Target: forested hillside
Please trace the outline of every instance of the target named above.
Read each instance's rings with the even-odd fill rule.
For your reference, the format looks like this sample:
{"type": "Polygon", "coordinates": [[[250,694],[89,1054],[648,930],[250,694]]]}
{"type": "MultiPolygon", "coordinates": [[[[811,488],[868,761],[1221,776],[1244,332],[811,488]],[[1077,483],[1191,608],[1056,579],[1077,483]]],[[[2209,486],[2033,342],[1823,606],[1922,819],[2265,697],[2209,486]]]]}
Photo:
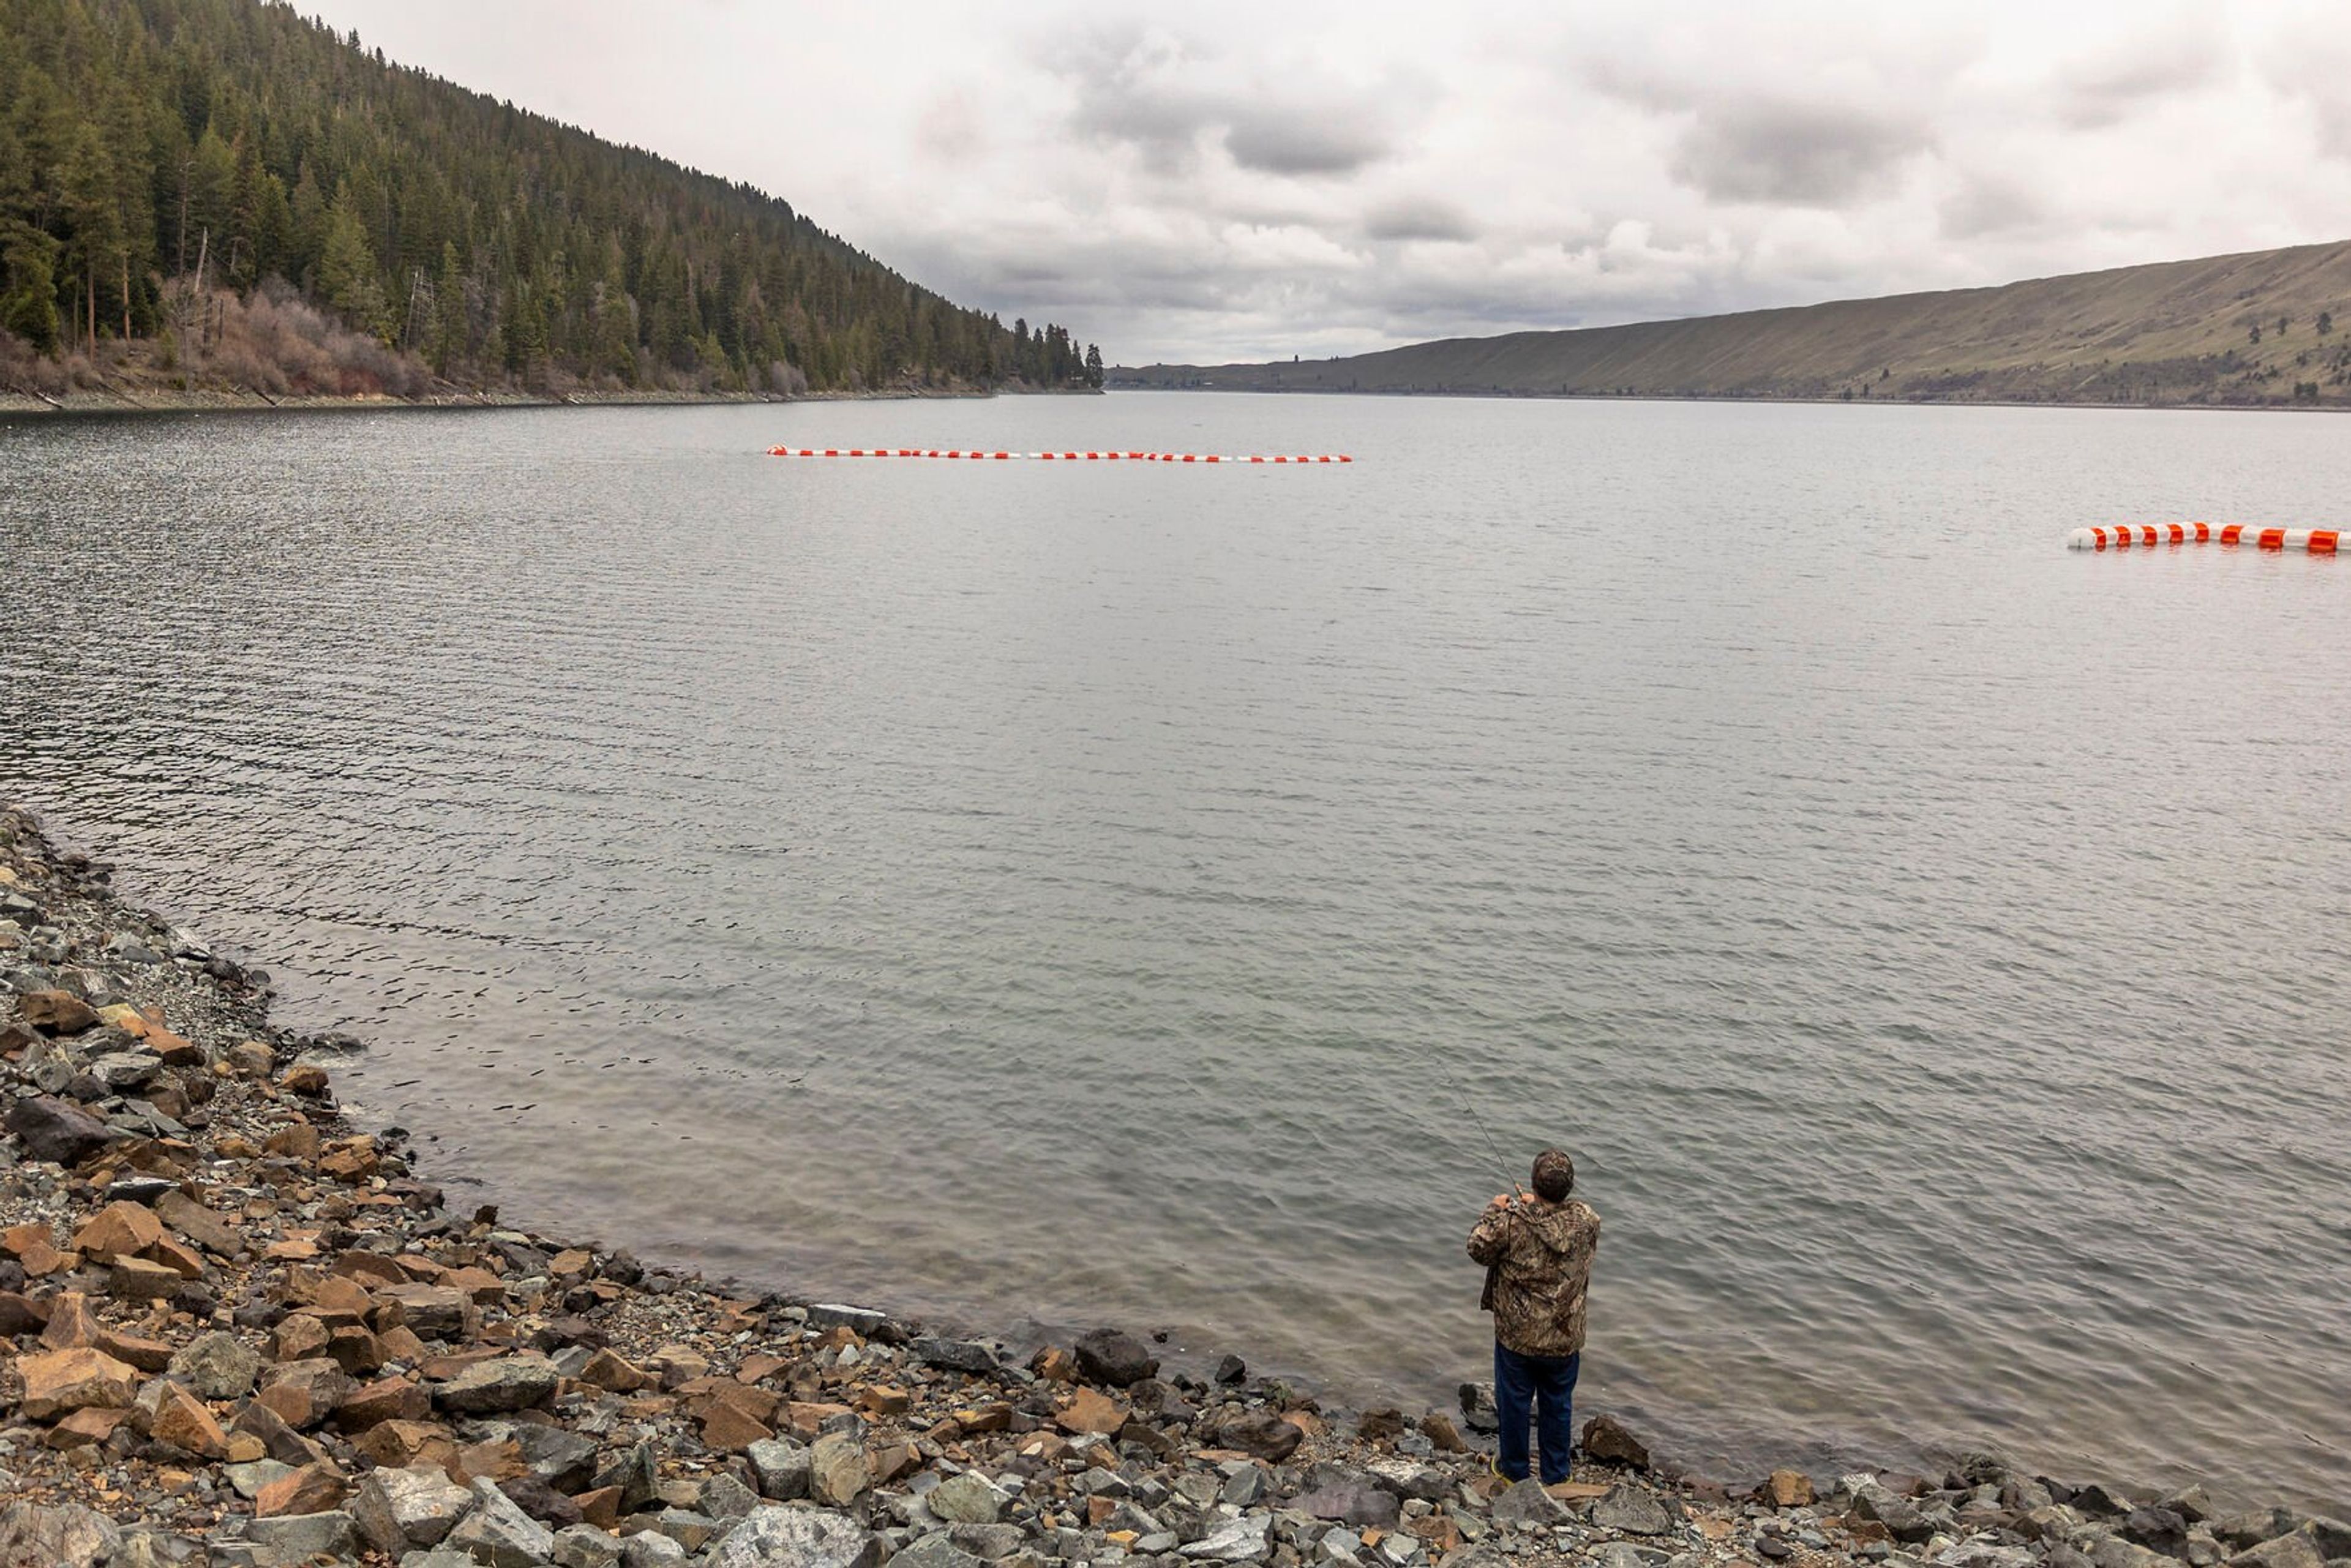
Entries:
{"type": "Polygon", "coordinates": [[[1058,327],[1010,328],[916,287],[763,193],[698,173],[399,66],[279,5],[252,0],[0,0],[0,379],[35,392],[131,376],[287,392],[419,391],[434,378],[468,387],[754,392],[1081,384],[1101,364],[1058,327]]]}
{"type": "Polygon", "coordinates": [[[2351,406],[2351,242],[2136,266],[1967,289],[1610,327],[1441,340],[1337,360],[1210,366],[1161,365],[1112,371],[1113,385],[1414,393],[1670,396],[2244,406],[2351,406]]]}

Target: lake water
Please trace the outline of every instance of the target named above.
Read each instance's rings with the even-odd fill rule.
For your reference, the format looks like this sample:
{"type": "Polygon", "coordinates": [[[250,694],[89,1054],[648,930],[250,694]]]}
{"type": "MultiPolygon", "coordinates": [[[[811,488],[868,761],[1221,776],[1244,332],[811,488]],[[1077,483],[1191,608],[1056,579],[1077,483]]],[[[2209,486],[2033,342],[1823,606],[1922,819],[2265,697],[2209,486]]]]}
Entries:
{"type": "Polygon", "coordinates": [[[421,1131],[428,1172],[529,1222],[768,1285],[1006,1331],[1115,1322],[1312,1382],[1334,1400],[1441,1403],[1488,1358],[1463,1233],[1502,1177],[1466,1102],[1512,1166],[1559,1142],[1604,1218],[1583,1406],[1620,1411],[1674,1458],[1724,1474],[1991,1445],[2057,1475],[2213,1480],[2224,1493],[2351,1508],[2351,561],[2191,549],[2091,557],[2060,548],[2076,525],[2194,517],[2331,527],[2351,488],[2351,424],[2282,414],[1134,395],[1092,399],[18,422],[0,430],[0,787],[121,868],[126,887],[275,971],[289,1021],[371,1039],[340,1080],[355,1111],[421,1131]],[[777,460],[772,444],[1353,453],[1353,465],[1301,469],[777,460]]]}

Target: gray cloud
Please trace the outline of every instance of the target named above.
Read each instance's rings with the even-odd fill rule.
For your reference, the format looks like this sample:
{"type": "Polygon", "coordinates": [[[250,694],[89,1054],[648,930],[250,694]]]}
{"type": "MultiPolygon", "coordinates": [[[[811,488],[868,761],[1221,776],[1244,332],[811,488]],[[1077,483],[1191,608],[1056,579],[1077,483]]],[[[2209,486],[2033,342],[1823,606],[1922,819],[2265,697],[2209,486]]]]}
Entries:
{"type": "Polygon", "coordinates": [[[2113,126],[2159,101],[2203,89],[2220,78],[2230,57],[2226,43],[2205,26],[2196,26],[2147,38],[2117,40],[2112,53],[2071,63],[2058,71],[2055,85],[2060,120],[2073,129],[2094,130],[2113,126]]]}
{"type": "Polygon", "coordinates": [[[1884,193],[1897,182],[1906,161],[1935,146],[1931,127],[1912,114],[1809,101],[1757,99],[1703,110],[1677,143],[1672,173],[1714,200],[1837,207],[1884,193]]]}
{"type": "Polygon", "coordinates": [[[1375,115],[1359,109],[1311,110],[1265,105],[1236,110],[1225,141],[1236,162],[1245,168],[1290,176],[1349,174],[1387,156],[1393,144],[1375,115]]]}
{"type": "Polygon", "coordinates": [[[2040,197],[2019,181],[1996,174],[1971,174],[1964,177],[1958,190],[1944,198],[1938,208],[1941,233],[1954,240],[1968,240],[2029,228],[2044,222],[2049,209],[2040,197]]]}
{"type": "Polygon", "coordinates": [[[1374,241],[1465,241],[1474,238],[1477,231],[1467,214],[1455,204],[1432,196],[1397,198],[1374,206],[1364,217],[1364,233],[1374,241]]]}

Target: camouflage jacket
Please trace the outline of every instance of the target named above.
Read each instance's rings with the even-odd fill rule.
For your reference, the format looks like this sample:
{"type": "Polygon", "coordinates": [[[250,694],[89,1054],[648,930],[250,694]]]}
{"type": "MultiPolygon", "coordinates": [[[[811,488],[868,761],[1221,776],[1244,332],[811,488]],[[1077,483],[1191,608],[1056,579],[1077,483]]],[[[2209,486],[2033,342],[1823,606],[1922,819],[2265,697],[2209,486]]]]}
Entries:
{"type": "Polygon", "coordinates": [[[1556,1206],[1525,1198],[1504,1208],[1489,1209],[1469,1234],[1468,1257],[1489,1269],[1482,1308],[1494,1313],[1496,1337],[1504,1346],[1520,1354],[1562,1357],[1580,1352],[1586,1340],[1586,1289],[1601,1228],[1598,1215],[1587,1205],[1573,1198],[1556,1206]]]}

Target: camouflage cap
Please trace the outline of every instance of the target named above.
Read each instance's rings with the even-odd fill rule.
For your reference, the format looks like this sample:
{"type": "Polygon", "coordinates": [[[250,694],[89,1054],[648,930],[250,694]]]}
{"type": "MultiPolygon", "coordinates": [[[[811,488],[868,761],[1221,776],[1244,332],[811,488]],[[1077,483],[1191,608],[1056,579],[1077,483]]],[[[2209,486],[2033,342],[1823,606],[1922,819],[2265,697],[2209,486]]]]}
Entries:
{"type": "Polygon", "coordinates": [[[1564,1151],[1555,1148],[1545,1150],[1536,1157],[1532,1169],[1532,1185],[1538,1196],[1552,1203],[1563,1200],[1573,1190],[1575,1178],[1575,1167],[1572,1157],[1564,1151]]]}

